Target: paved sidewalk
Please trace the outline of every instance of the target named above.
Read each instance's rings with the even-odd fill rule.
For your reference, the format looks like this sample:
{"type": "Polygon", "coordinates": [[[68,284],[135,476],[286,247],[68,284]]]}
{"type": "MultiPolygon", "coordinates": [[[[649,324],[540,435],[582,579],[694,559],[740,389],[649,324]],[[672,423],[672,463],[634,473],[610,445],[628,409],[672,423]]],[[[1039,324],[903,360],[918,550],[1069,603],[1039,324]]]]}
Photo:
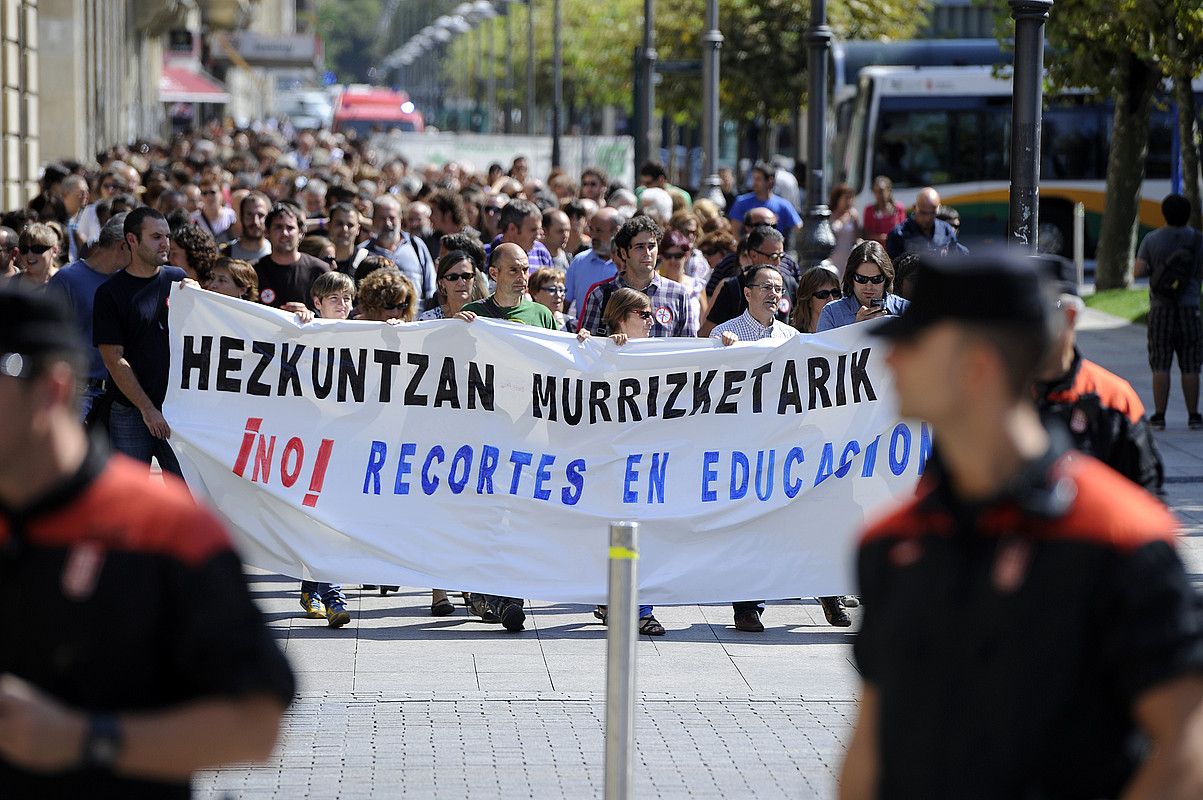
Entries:
{"type": "MultiPolygon", "coordinates": [[[[287,717],[278,755],[266,766],[201,773],[195,783],[199,798],[570,798],[580,800],[602,796],[605,632],[586,606],[534,603],[524,632],[515,636],[466,617],[461,604],[450,618],[429,617],[429,591],[407,590],[382,599],[376,593],[349,591],[353,624],[337,632],[299,614],[296,580],[255,572],[251,585],[300,678],[300,695],[287,717]]],[[[762,635],[735,632],[729,605],[657,608],[668,636],[639,638],[637,672],[638,687],[636,793],[639,798],[730,798],[833,797],[835,777],[855,712],[856,672],[851,660],[851,632],[827,626],[815,600],[770,604],[762,635]]],[[[1203,582],[1203,433],[1187,431],[1180,400],[1172,400],[1166,431],[1156,436],[1167,466],[1167,500],[1184,521],[1183,551],[1195,579],[1203,582]]],[[[1127,378],[1151,405],[1143,329],[1089,310],[1079,330],[1084,355],[1127,378]]]]}

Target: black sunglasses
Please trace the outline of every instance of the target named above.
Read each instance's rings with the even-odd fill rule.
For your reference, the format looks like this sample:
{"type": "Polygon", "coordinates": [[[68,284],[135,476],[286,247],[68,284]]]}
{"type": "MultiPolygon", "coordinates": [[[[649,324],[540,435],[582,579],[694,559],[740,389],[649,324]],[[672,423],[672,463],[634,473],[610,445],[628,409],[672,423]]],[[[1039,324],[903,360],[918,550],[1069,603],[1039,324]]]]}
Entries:
{"type": "Polygon", "coordinates": [[[858,273],[854,273],[853,276],[854,281],[859,284],[880,284],[884,282],[885,278],[884,274],[880,273],[874,276],[866,276],[858,273]]]}
{"type": "Polygon", "coordinates": [[[830,289],[819,290],[812,293],[812,297],[818,299],[840,299],[842,296],[842,291],[838,288],[832,288],[830,289]]]}
{"type": "Polygon", "coordinates": [[[18,252],[25,254],[30,254],[41,255],[52,249],[54,245],[30,244],[26,245],[18,245],[18,252]]]}
{"type": "Polygon", "coordinates": [[[638,315],[642,320],[648,320],[653,318],[653,312],[649,310],[644,310],[640,311],[631,312],[638,315]]]}
{"type": "Polygon", "coordinates": [[[381,307],[385,310],[392,311],[406,311],[410,306],[409,300],[398,304],[386,304],[381,307]]]}
{"type": "Polygon", "coordinates": [[[469,272],[465,273],[450,273],[443,276],[443,279],[449,282],[471,281],[474,276],[474,273],[469,272]]]}

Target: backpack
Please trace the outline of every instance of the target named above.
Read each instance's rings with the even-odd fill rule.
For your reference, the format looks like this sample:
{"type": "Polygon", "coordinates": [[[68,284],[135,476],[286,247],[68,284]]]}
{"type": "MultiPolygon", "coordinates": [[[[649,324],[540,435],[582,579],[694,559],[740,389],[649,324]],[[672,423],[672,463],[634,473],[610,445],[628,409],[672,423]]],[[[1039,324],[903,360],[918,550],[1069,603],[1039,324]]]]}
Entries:
{"type": "Polygon", "coordinates": [[[1150,288],[1153,293],[1165,299],[1175,300],[1179,298],[1196,273],[1199,255],[1199,244],[1203,234],[1196,237],[1192,247],[1180,247],[1173,251],[1168,258],[1154,268],[1150,276],[1150,288]]]}

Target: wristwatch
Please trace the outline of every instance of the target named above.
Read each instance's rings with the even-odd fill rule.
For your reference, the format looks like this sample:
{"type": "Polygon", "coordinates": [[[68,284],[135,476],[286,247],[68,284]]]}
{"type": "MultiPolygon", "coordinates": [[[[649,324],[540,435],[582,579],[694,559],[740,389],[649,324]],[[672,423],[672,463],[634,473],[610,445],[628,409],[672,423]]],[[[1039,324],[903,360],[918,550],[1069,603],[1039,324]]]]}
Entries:
{"type": "Polygon", "coordinates": [[[120,753],[123,742],[123,737],[117,717],[111,714],[93,714],[89,717],[87,734],[84,741],[81,766],[86,769],[95,769],[108,770],[112,768],[120,753]]]}

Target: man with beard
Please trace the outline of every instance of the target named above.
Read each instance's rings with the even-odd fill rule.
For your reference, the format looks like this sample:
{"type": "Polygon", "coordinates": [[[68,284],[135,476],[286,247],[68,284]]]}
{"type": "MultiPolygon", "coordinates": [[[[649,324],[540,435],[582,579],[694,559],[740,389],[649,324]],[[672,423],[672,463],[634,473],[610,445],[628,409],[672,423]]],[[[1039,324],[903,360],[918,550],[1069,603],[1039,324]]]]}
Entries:
{"type": "Polygon", "coordinates": [[[302,312],[307,309],[313,283],[320,274],[330,271],[330,265],[315,257],[302,253],[298,250],[304,223],[301,211],[288,203],[276,203],[268,214],[266,224],[273,252],[254,263],[259,283],[259,298],[261,303],[291,312],[302,312]]]}
{"type": "Polygon", "coordinates": [[[170,250],[170,230],[164,215],[143,205],[125,216],[123,231],[130,253],[129,266],[116,273],[97,289],[94,302],[93,340],[112,379],[113,404],[110,413],[110,434],[114,449],[149,464],[153,456],[164,471],[180,475],[179,463],[168,442],[172,431],[161,412],[167,389],[170,355],[167,300],[172,284],[187,277],[183,269],[168,265],[170,250]]]}
{"type": "Polygon", "coordinates": [[[225,256],[254,263],[271,253],[271,246],[266,237],[266,218],[271,205],[267,196],[257,191],[252,191],[243,198],[239,206],[239,217],[241,234],[239,238],[224,248],[225,256]]]}

